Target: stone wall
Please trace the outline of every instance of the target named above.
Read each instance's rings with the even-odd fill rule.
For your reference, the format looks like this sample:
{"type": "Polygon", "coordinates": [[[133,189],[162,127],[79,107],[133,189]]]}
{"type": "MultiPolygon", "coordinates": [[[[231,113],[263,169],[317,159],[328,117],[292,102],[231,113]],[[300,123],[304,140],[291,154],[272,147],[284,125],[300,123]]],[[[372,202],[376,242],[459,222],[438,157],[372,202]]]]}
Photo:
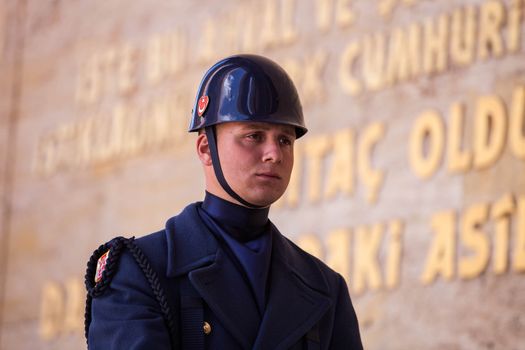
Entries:
{"type": "Polygon", "coordinates": [[[203,199],[203,177],[193,149],[194,137],[186,132],[197,84],[207,67],[218,59],[238,51],[265,54],[285,66],[299,89],[310,133],[297,142],[294,175],[286,195],[272,208],[270,216],[283,233],[339,271],[346,278],[357,312],[366,349],[521,349],[525,327],[525,18],[525,0],[468,0],[456,1],[384,0],[154,1],[7,1],[0,2],[0,190],[2,210],[0,240],[0,349],[70,349],[83,347],[84,268],[89,255],[99,244],[117,235],[140,236],[156,230],[188,203],[203,199]]]}

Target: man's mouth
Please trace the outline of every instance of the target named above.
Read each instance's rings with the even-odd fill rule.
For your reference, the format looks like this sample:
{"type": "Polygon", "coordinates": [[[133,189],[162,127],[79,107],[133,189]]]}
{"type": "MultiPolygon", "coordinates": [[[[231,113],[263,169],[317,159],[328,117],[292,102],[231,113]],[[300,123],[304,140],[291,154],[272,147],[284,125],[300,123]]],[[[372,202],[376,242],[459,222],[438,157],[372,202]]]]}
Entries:
{"type": "Polygon", "coordinates": [[[256,173],[256,176],[262,178],[275,179],[279,179],[280,181],[281,177],[276,173],[272,172],[259,172],[261,173],[256,173]]]}

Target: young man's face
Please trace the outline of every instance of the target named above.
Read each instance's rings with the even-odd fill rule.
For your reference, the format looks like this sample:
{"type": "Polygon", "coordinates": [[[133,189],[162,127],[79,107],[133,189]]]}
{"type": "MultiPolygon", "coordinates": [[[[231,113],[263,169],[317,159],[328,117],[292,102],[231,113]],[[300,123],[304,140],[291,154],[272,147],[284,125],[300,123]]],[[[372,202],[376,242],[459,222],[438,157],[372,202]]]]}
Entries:
{"type": "Polygon", "coordinates": [[[294,160],[293,148],[295,139],[295,130],[293,126],[256,122],[230,122],[217,125],[217,145],[221,165],[225,178],[232,189],[244,199],[253,204],[261,206],[268,206],[277,200],[285,191],[289,182],[294,160]]]}

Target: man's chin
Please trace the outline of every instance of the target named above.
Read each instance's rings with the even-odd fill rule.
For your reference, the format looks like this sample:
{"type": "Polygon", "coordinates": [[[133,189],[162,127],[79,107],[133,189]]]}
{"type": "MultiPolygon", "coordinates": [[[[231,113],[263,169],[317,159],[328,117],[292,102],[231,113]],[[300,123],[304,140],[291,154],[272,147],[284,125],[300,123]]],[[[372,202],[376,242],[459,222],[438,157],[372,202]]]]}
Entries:
{"type": "Polygon", "coordinates": [[[269,196],[259,197],[253,196],[249,199],[247,199],[247,201],[257,206],[264,207],[268,207],[270,206],[278,200],[282,195],[275,195],[273,196],[269,196]]]}

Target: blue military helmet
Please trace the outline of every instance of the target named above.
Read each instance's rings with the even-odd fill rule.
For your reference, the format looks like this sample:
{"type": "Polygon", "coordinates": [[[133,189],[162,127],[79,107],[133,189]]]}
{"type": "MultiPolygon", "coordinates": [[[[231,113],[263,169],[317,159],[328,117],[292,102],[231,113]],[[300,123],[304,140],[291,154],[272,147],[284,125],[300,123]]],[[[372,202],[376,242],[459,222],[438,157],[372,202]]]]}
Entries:
{"type": "Polygon", "coordinates": [[[295,127],[297,139],[307,132],[304,121],[301,105],[297,91],[292,81],[287,74],[278,64],[267,58],[255,55],[236,55],[224,59],[218,62],[209,69],[204,76],[199,87],[192,114],[192,119],[189,129],[190,133],[209,126],[226,122],[239,121],[255,121],[290,125],[295,127]]]}
{"type": "Polygon", "coordinates": [[[192,132],[204,129],[208,138],[214,171],[219,182],[225,191],[231,196],[247,207],[256,208],[261,207],[246,201],[231,189],[224,177],[220,163],[217,147],[215,125],[227,122],[262,122],[289,125],[295,127],[297,139],[307,132],[304,122],[301,103],[296,89],[292,81],[284,70],[278,64],[267,58],[256,55],[235,55],[219,61],[206,72],[200,84],[192,113],[192,119],[188,130],[192,132]]]}

